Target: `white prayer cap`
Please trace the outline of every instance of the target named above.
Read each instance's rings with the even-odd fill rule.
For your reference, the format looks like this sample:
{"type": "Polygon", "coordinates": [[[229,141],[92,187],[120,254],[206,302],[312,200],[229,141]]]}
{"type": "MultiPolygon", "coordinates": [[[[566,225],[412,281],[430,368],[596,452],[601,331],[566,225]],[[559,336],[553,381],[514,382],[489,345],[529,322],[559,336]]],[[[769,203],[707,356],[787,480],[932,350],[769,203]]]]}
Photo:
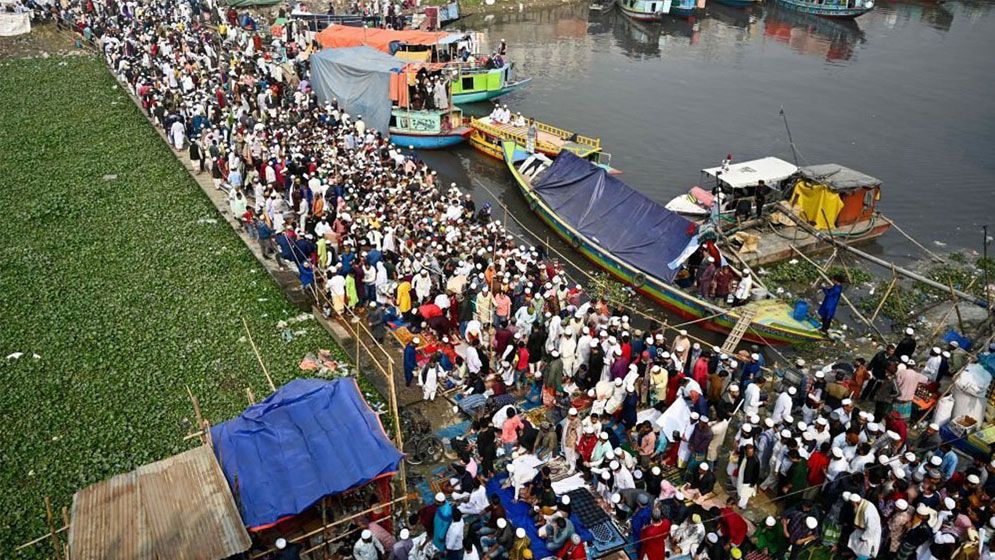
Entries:
{"type": "Polygon", "coordinates": [[[906,476],[905,470],[896,465],[892,469],[892,475],[897,479],[904,479],[906,476]]]}
{"type": "Polygon", "coordinates": [[[617,461],[612,461],[609,466],[613,470],[618,470],[621,466],[619,462],[617,461]]]}
{"type": "Polygon", "coordinates": [[[968,483],[974,484],[980,484],[980,479],[978,476],[974,474],[969,474],[966,479],[968,483]]]}
{"type": "MultiPolygon", "coordinates": [[[[438,502],[445,502],[445,496],[442,492],[438,492],[435,496],[435,501],[438,502]]],[[[512,466],[514,465],[510,465],[508,466],[512,466]]]]}
{"type": "Polygon", "coordinates": [[[598,345],[598,341],[596,340],[591,340],[590,343],[590,347],[593,348],[597,347],[598,345]]]}
{"type": "Polygon", "coordinates": [[[915,454],[911,452],[907,452],[904,454],[904,458],[909,462],[913,462],[917,459],[916,458],[915,454]]]}
{"type": "Polygon", "coordinates": [[[752,414],[748,416],[749,423],[756,425],[759,425],[760,421],[760,418],[758,414],[752,414]]]}
{"type": "Polygon", "coordinates": [[[765,525],[768,527],[773,527],[776,525],[776,521],[774,517],[772,516],[767,516],[765,519],[765,525]]]}
{"type": "Polygon", "coordinates": [[[879,464],[883,465],[888,463],[891,459],[886,455],[882,454],[878,456],[878,460],[879,464]]]}
{"type": "Polygon", "coordinates": [[[806,526],[810,529],[814,529],[818,526],[818,522],[816,518],[811,516],[810,516],[805,519],[806,526]]]}
{"type": "Polygon", "coordinates": [[[745,433],[751,433],[753,428],[752,425],[751,425],[747,423],[742,426],[741,430],[745,433]]]}
{"type": "Polygon", "coordinates": [[[675,499],[679,501],[683,501],[685,500],[685,496],[682,491],[677,491],[674,496],[675,499]]]}
{"type": "Polygon", "coordinates": [[[364,540],[370,540],[372,537],[372,532],[369,530],[363,530],[361,534],[361,538],[364,540]]]}
{"type": "Polygon", "coordinates": [[[686,336],[688,333],[688,331],[683,329],[679,331],[679,334],[682,336],[686,336]]]}
{"type": "Polygon", "coordinates": [[[551,355],[553,358],[557,358],[560,356],[560,352],[559,351],[554,349],[551,353],[551,355]]]}
{"type": "Polygon", "coordinates": [[[637,469],[633,471],[633,475],[634,479],[639,480],[643,479],[643,473],[641,470],[637,469]]]}
{"type": "Polygon", "coordinates": [[[842,497],[844,501],[848,501],[850,500],[851,492],[847,491],[845,491],[842,493],[842,497]]]}
{"type": "Polygon", "coordinates": [[[932,430],[935,431],[939,431],[939,425],[935,423],[929,423],[927,427],[932,430]]]}
{"type": "Polygon", "coordinates": [[[995,528],[995,516],[993,516],[992,518],[991,516],[989,523],[991,527],[995,528]]]}
{"type": "Polygon", "coordinates": [[[881,431],[881,426],[874,422],[872,422],[867,425],[868,430],[873,432],[877,432],[881,431]]]}
{"type": "Polygon", "coordinates": [[[860,495],[856,493],[851,493],[849,500],[853,503],[859,503],[862,499],[860,495]]]}
{"type": "Polygon", "coordinates": [[[945,350],[941,352],[941,356],[949,359],[951,356],[950,352],[945,350]]]}
{"type": "Polygon", "coordinates": [[[606,481],[610,479],[611,478],[611,474],[609,472],[605,471],[604,470],[601,474],[601,478],[606,481]]]}
{"type": "Polygon", "coordinates": [[[751,357],[752,360],[758,360],[760,359],[760,355],[757,353],[752,353],[750,357],[751,357]]]}
{"type": "Polygon", "coordinates": [[[721,352],[721,348],[713,345],[711,349],[712,352],[715,353],[719,353],[721,352]]]}
{"type": "Polygon", "coordinates": [[[819,379],[824,379],[825,377],[825,373],[822,371],[818,371],[815,375],[816,378],[819,379]]]}
{"type": "Polygon", "coordinates": [[[767,428],[772,428],[774,427],[774,423],[773,419],[768,417],[763,420],[764,424],[767,428]]]}
{"type": "Polygon", "coordinates": [[[895,505],[896,509],[900,511],[905,511],[907,510],[909,506],[908,502],[904,499],[899,498],[901,499],[896,500],[895,505]]]}
{"type": "Polygon", "coordinates": [[[577,409],[575,407],[571,407],[568,411],[568,414],[571,416],[576,416],[578,413],[577,409]]]}
{"type": "Polygon", "coordinates": [[[618,387],[622,386],[623,382],[623,380],[622,378],[618,378],[614,380],[614,384],[617,388],[618,387]]]}
{"type": "Polygon", "coordinates": [[[700,418],[700,414],[696,412],[693,412],[690,414],[690,418],[692,421],[696,421],[700,418]]]}
{"type": "Polygon", "coordinates": [[[838,459],[843,458],[843,453],[841,449],[837,448],[832,448],[831,452],[834,457],[838,459]]]}
{"type": "Polygon", "coordinates": [[[815,439],[815,435],[811,432],[807,431],[805,431],[802,435],[803,440],[807,441],[811,441],[815,439]]]}
{"type": "Polygon", "coordinates": [[[908,327],[905,331],[906,334],[909,335],[913,335],[915,330],[910,327],[908,327]]]}
{"type": "Polygon", "coordinates": [[[789,430],[785,429],[780,432],[780,437],[785,438],[789,438],[791,437],[791,433],[789,430]]]}
{"type": "Polygon", "coordinates": [[[608,440],[609,437],[607,432],[601,432],[600,436],[600,439],[604,440],[608,440]]]}
{"type": "Polygon", "coordinates": [[[853,403],[852,399],[848,398],[846,398],[841,401],[842,406],[848,406],[853,404],[853,403]]]}
{"type": "Polygon", "coordinates": [[[949,510],[955,509],[956,505],[956,501],[951,497],[946,497],[943,502],[944,507],[949,510]]]}
{"type": "Polygon", "coordinates": [[[900,441],[901,437],[900,436],[897,432],[890,430],[889,429],[886,433],[887,436],[894,441],[900,441]]]}
{"type": "Polygon", "coordinates": [[[412,342],[417,345],[418,343],[419,345],[421,341],[419,337],[416,336],[412,338],[412,342]]]}
{"type": "Polygon", "coordinates": [[[815,420],[815,424],[821,426],[828,426],[828,422],[824,417],[820,417],[815,420]]]}
{"type": "Polygon", "coordinates": [[[709,418],[706,416],[701,416],[700,418],[700,422],[705,422],[705,423],[709,422],[709,418]]]}
{"type": "Polygon", "coordinates": [[[526,532],[524,528],[517,528],[515,533],[517,538],[525,538],[526,536],[526,532]]]}
{"type": "Polygon", "coordinates": [[[807,430],[807,424],[803,421],[799,421],[796,425],[796,426],[799,431],[803,431],[807,430]]]}
{"type": "Polygon", "coordinates": [[[502,529],[506,528],[508,523],[506,519],[504,518],[498,518],[496,522],[497,526],[502,529]]]}
{"type": "Polygon", "coordinates": [[[789,387],[787,391],[789,395],[794,395],[797,393],[797,389],[794,387],[789,387]]]}
{"type": "Polygon", "coordinates": [[[801,367],[805,366],[806,362],[803,358],[797,358],[795,362],[796,366],[801,367]]]}
{"type": "Polygon", "coordinates": [[[287,544],[287,543],[286,539],[281,537],[276,540],[275,544],[276,548],[282,550],[286,548],[287,544]]]}
{"type": "Polygon", "coordinates": [[[709,469],[709,467],[708,463],[703,463],[705,462],[701,463],[699,467],[702,471],[706,471],[706,473],[709,469]]]}
{"type": "Polygon", "coordinates": [[[927,516],[933,511],[929,507],[922,503],[917,506],[916,513],[921,516],[927,516]]]}
{"type": "Polygon", "coordinates": [[[613,493],[611,497],[611,501],[613,504],[617,504],[621,502],[621,495],[618,493],[613,493]]]}
{"type": "Polygon", "coordinates": [[[707,534],[707,540],[712,543],[714,544],[718,542],[719,538],[717,534],[713,532],[711,532],[707,534]]]}
{"type": "Polygon", "coordinates": [[[584,429],[584,433],[588,434],[592,434],[594,431],[594,430],[593,426],[585,426],[584,429]]]}
{"type": "Polygon", "coordinates": [[[910,359],[907,355],[903,355],[900,357],[900,361],[905,364],[908,364],[910,360],[910,359]]]}
{"type": "Polygon", "coordinates": [[[932,465],[936,466],[940,466],[942,464],[942,460],[939,456],[933,455],[935,456],[930,457],[929,462],[932,465]]]}
{"type": "Polygon", "coordinates": [[[652,467],[651,471],[654,476],[660,476],[662,472],[661,468],[659,466],[656,466],[652,467]]]}

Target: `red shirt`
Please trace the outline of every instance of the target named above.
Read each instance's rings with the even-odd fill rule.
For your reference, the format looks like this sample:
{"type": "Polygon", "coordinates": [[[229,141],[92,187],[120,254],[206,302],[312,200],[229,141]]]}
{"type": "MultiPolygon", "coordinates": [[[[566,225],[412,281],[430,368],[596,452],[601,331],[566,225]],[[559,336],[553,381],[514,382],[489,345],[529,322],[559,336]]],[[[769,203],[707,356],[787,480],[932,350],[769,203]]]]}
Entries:
{"type": "Polygon", "coordinates": [[[562,560],[586,560],[587,557],[585,545],[582,543],[575,545],[571,542],[569,542],[562,546],[556,557],[562,560]]]}
{"type": "Polygon", "coordinates": [[[652,523],[644,527],[639,535],[640,543],[640,547],[638,557],[639,560],[663,560],[666,558],[665,547],[666,541],[670,531],[671,525],[671,521],[667,519],[663,519],[658,523],[652,523]]]}
{"type": "Polygon", "coordinates": [[[593,434],[583,434],[578,443],[577,442],[576,450],[585,462],[589,462],[593,453],[593,451],[597,443],[597,436],[593,434]]]}
{"type": "Polygon", "coordinates": [[[707,392],[708,378],[708,359],[701,357],[694,363],[692,375],[694,379],[702,388],[702,390],[707,392]]]}
{"type": "Polygon", "coordinates": [[[727,536],[733,545],[738,546],[742,544],[746,537],[748,529],[748,526],[744,518],[734,511],[731,507],[721,508],[720,526],[723,534],[727,536]]]}
{"type": "Polygon", "coordinates": [[[830,461],[828,457],[819,451],[815,451],[810,456],[808,460],[808,471],[807,480],[809,485],[820,485],[826,480],[826,470],[830,461]]]}

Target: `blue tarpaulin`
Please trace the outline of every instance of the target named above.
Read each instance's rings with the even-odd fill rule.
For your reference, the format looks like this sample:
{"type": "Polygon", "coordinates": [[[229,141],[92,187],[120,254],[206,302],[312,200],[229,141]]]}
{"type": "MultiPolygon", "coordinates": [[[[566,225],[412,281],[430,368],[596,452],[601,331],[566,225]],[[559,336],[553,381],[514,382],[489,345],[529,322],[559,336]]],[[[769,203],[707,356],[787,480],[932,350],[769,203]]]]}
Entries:
{"type": "Polygon", "coordinates": [[[638,192],[593,163],[563,150],[533,189],[554,211],[564,221],[619,259],[649,275],[671,284],[677,271],[669,268],[668,264],[680,254],[692,238],[691,222],[638,192]]]}
{"type": "Polygon", "coordinates": [[[281,387],[264,401],[248,408],[240,416],[211,428],[215,453],[237,500],[245,526],[252,528],[266,527],[285,517],[299,514],[324,496],[338,494],[364,484],[382,475],[396,472],[402,455],[388,439],[377,416],[369,407],[353,378],[345,378],[337,380],[297,379],[281,387]]]}
{"type": "Polygon", "coordinates": [[[367,126],[384,133],[388,132],[391,111],[390,90],[390,76],[403,68],[408,63],[369,46],[358,46],[345,48],[328,48],[320,50],[310,57],[312,86],[322,105],[336,99],[340,107],[350,114],[354,119],[361,115],[367,126]]]}

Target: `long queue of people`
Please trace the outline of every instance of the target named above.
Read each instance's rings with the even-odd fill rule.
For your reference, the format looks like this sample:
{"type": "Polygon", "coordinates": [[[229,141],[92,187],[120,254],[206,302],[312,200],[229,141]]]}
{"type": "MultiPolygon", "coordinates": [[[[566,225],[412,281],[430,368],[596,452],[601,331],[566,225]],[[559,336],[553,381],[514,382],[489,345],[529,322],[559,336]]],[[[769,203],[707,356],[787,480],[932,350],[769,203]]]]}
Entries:
{"type": "MultiPolygon", "coordinates": [[[[808,372],[798,363],[798,384],[772,378],[758,347],[730,357],[652,324],[639,327],[603,301],[590,300],[541,249],[520,242],[453,185],[440,189],[437,174],[332,102],[320,104],[309,84],[307,56],[315,46],[291,24],[284,39],[270,42],[230,21],[228,11],[212,2],[85,0],[47,7],[100,49],[112,71],[139,100],[150,117],[229,197],[231,209],[265,254],[297,270],[303,286],[335,313],[361,309],[378,337],[388,324],[404,324],[415,335],[405,350],[405,381],[422,384],[425,398],[436,398],[440,383],[461,389],[463,410],[475,417],[468,444],[459,447],[463,464],[448,493],[442,493],[395,536],[367,528],[352,551],[357,558],[428,559],[531,558],[531,528],[558,557],[579,560],[587,553],[571,520],[571,503],[553,491],[553,464],[582,475],[608,510],[626,525],[632,552],[645,560],[679,557],[714,560],[751,554],[796,558],[815,545],[825,545],[854,558],[991,558],[995,521],[989,509],[995,488],[995,462],[967,466],[931,426],[915,440],[909,435],[909,394],[922,380],[915,369],[916,347],[899,344],[866,362],[855,359],[848,396],[830,394],[826,369],[808,372]],[[534,527],[515,526],[483,483],[495,476],[505,478],[516,499],[535,506],[534,527]],[[670,410],[676,404],[687,408],[689,423],[670,433],[645,413],[670,410]],[[775,514],[755,519],[750,504],[761,490],[773,500],[775,514]],[[541,456],[547,465],[515,471],[516,458],[541,456]],[[523,412],[522,399],[545,408],[542,422],[523,412]]],[[[930,353],[925,365],[937,370],[964,356],[955,347],[930,353]]]]}

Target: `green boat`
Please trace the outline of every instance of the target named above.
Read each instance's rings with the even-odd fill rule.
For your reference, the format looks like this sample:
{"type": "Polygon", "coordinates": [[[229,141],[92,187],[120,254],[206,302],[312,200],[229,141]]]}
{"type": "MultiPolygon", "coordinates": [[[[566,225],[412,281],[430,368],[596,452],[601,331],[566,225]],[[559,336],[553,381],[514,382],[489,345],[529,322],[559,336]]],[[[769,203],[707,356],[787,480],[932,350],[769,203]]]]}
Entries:
{"type": "Polygon", "coordinates": [[[508,63],[498,68],[470,67],[460,67],[458,77],[452,81],[451,91],[453,102],[457,104],[466,104],[486,101],[504,95],[521,87],[530,82],[532,78],[516,81],[512,80],[513,63],[508,63]]]}

